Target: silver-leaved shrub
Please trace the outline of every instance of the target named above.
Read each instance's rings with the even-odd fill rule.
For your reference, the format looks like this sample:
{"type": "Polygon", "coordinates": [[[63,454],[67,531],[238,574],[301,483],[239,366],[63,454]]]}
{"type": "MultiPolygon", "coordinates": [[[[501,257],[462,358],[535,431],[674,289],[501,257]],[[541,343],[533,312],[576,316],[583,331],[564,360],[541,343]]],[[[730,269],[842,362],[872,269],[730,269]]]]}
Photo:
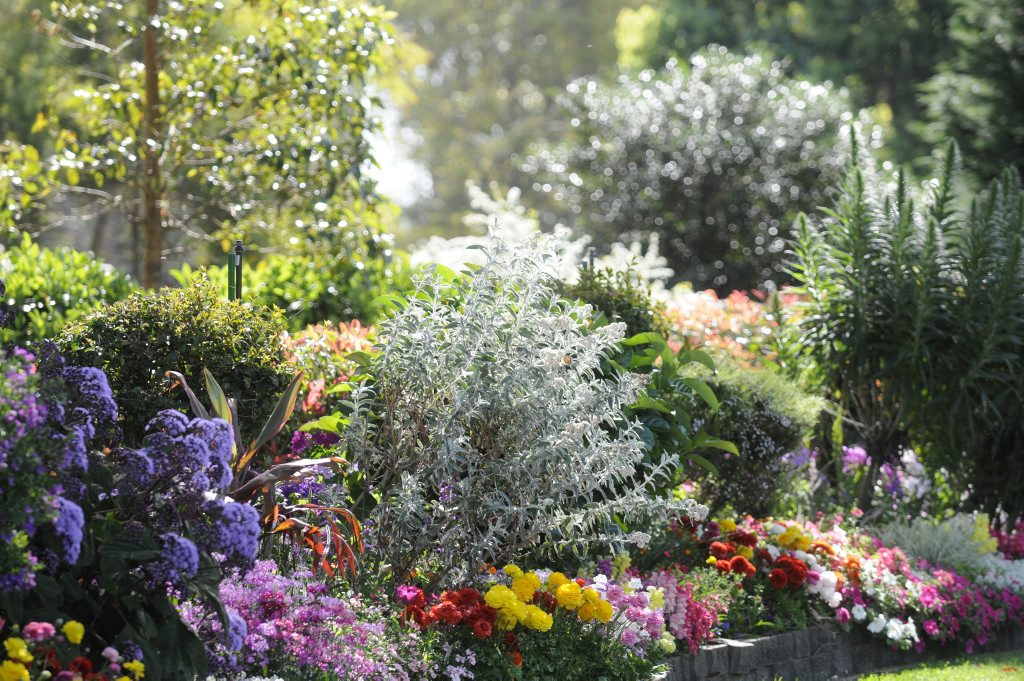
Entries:
{"type": "Polygon", "coordinates": [[[675,456],[666,456],[655,465],[644,465],[645,450],[635,423],[626,422],[622,411],[639,397],[646,379],[634,374],[603,375],[600,368],[625,332],[622,323],[588,329],[591,308],[560,299],[546,270],[557,251],[550,238],[536,237],[510,248],[495,236],[485,248],[485,264],[459,277],[433,267],[417,278],[414,291],[380,327],[383,349],[371,366],[371,377],[353,392],[353,412],[345,434],[349,454],[380,501],[371,518],[373,556],[389,565],[399,579],[413,568],[425,569],[439,582],[455,581],[478,572],[485,562],[500,565],[532,551],[575,548],[610,539],[615,517],[627,520],[684,513],[701,517],[707,510],[695,502],[653,498],[648,491],[679,464],[675,456]]]}

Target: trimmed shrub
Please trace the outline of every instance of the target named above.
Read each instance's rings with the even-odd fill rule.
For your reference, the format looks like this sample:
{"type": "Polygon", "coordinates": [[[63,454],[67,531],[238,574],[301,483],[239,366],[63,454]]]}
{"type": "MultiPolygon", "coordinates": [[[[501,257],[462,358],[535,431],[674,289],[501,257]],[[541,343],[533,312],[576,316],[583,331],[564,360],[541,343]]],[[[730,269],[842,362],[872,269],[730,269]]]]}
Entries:
{"type": "Polygon", "coordinates": [[[121,423],[126,443],[140,442],[147,419],[163,408],[188,409],[185,392],[170,389],[164,373],[171,370],[182,373],[203,404],[210,403],[201,371],[208,368],[227,394],[237,400],[241,424],[263,424],[289,381],[293,370],[286,362],[280,341],[282,323],[279,312],[226,300],[208,279],[201,278],[180,289],[165,288],[153,293],[136,292],[125,300],[93,311],[66,327],[57,340],[70,364],[98,367],[105,372],[122,411],[121,423]]]}
{"type": "Polygon", "coordinates": [[[37,245],[26,233],[18,244],[0,251],[0,278],[7,281],[7,299],[0,301],[0,306],[9,305],[13,313],[9,326],[0,330],[0,343],[22,344],[55,336],[63,324],[78,317],[97,305],[114,302],[126,297],[138,287],[131,278],[87,253],[64,247],[51,249],[37,245]]]}
{"type": "Polygon", "coordinates": [[[719,401],[719,409],[712,410],[702,401],[691,398],[694,425],[719,438],[732,442],[739,452],[738,456],[714,448],[699,451],[718,469],[718,475],[706,475],[700,481],[700,499],[714,511],[720,510],[728,504],[740,513],[749,513],[757,517],[770,515],[783,480],[783,455],[798,447],[814,426],[823,403],[806,393],[773,369],[750,370],[722,355],[715,359],[717,372],[706,379],[719,401]]]}
{"type": "Polygon", "coordinates": [[[561,294],[569,300],[577,299],[594,307],[595,311],[603,312],[609,322],[623,322],[626,326],[626,338],[641,333],[652,331],[666,337],[670,330],[664,305],[654,300],[648,287],[635,272],[600,268],[582,268],[577,283],[561,285],[561,294]]]}

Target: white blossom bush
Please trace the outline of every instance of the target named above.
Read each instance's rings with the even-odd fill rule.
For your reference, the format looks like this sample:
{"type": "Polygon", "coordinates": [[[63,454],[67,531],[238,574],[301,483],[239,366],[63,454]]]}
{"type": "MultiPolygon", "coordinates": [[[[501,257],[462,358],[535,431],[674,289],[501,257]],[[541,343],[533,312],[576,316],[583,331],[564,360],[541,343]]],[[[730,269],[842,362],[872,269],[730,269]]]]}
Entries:
{"type": "Polygon", "coordinates": [[[622,413],[641,393],[646,377],[625,373],[602,378],[600,363],[614,352],[625,328],[619,323],[588,330],[590,307],[559,299],[550,270],[559,248],[553,239],[535,236],[511,247],[493,236],[483,251],[483,264],[464,276],[446,277],[430,267],[416,279],[414,292],[380,327],[383,349],[369,368],[370,377],[353,392],[352,412],[345,436],[348,453],[380,503],[370,517],[370,556],[389,565],[399,579],[414,568],[430,571],[438,583],[474,575],[485,562],[500,565],[532,551],[577,548],[610,539],[615,517],[628,521],[647,516],[686,513],[700,517],[707,511],[695,502],[653,498],[649,492],[679,464],[676,456],[666,456],[648,466],[637,423],[627,422],[622,413]]]}

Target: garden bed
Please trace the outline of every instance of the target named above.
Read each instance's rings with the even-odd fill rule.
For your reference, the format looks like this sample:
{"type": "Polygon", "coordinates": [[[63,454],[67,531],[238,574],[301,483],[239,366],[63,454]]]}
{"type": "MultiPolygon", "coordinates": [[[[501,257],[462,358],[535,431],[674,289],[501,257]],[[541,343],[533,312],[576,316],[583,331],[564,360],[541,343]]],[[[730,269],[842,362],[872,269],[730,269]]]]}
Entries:
{"type": "MultiPolygon", "coordinates": [[[[678,656],[669,660],[669,668],[660,681],[701,681],[705,680],[754,681],[771,681],[775,679],[807,681],[824,681],[919,663],[924,657],[914,652],[895,649],[860,629],[844,632],[838,626],[828,624],[776,635],[744,640],[718,639],[715,643],[702,647],[698,654],[678,656]]],[[[1024,627],[1011,627],[1003,630],[985,646],[987,652],[1024,649],[1024,627]]],[[[956,646],[929,652],[928,659],[944,659],[963,653],[956,646]]]]}

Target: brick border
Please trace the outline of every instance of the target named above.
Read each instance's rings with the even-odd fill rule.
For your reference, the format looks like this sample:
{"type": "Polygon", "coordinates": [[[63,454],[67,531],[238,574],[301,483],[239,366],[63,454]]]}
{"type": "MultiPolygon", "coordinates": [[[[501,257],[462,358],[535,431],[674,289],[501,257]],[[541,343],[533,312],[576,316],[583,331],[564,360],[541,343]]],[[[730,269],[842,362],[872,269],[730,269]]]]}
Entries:
{"type": "MultiPolygon", "coordinates": [[[[777,677],[789,681],[825,681],[938,659],[946,659],[962,654],[962,648],[951,645],[921,654],[911,651],[895,650],[862,628],[857,628],[847,634],[832,623],[766,637],[741,640],[719,639],[701,648],[696,655],[682,655],[670,659],[668,672],[660,677],[660,681],[774,681],[777,677]]],[[[983,653],[1024,649],[1024,627],[1005,628],[983,648],[983,653]]]]}

